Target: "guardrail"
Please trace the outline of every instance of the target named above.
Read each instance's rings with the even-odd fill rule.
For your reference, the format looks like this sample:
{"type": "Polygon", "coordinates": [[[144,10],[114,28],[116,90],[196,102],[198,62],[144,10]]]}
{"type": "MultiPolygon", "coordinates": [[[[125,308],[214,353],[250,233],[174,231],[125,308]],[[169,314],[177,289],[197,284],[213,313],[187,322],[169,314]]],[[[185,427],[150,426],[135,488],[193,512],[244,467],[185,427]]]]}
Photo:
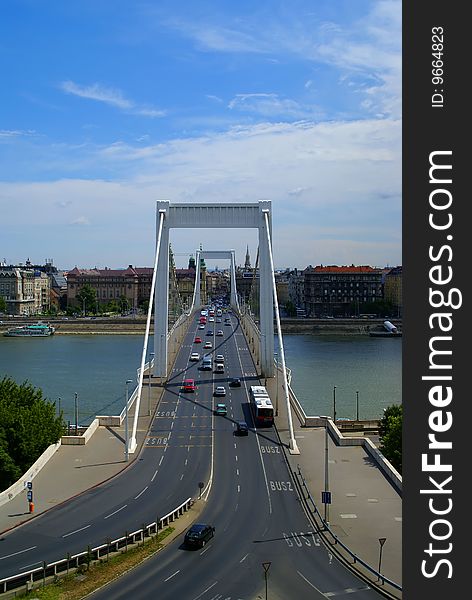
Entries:
{"type": "MultiPolygon", "coordinates": [[[[333,546],[340,546],[347,555],[342,557],[345,559],[350,558],[353,565],[360,565],[370,574],[377,578],[378,587],[387,585],[398,591],[402,592],[402,586],[384,576],[348,548],[331,530],[328,523],[324,519],[319,511],[299,467],[298,465],[298,473],[295,473],[300,488],[304,489],[303,497],[305,504],[317,526],[319,533],[323,535],[326,542],[333,546]],[[307,503],[309,499],[311,506],[307,503]]],[[[388,590],[381,589],[383,592],[388,593],[388,590]]]]}
{"type": "Polygon", "coordinates": [[[25,591],[33,589],[35,583],[41,582],[45,583],[46,579],[50,577],[58,577],[69,574],[70,570],[77,570],[81,565],[90,563],[110,554],[120,552],[124,547],[127,551],[129,545],[144,541],[145,538],[156,534],[162,529],[181,516],[193,505],[193,500],[189,498],[162,518],[157,518],[155,522],[145,525],[138,529],[119,538],[112,540],[93,548],[88,547],[85,551],[73,555],[69,555],[65,558],[51,563],[45,563],[41,566],[0,580],[0,595],[21,588],[25,591]]]}

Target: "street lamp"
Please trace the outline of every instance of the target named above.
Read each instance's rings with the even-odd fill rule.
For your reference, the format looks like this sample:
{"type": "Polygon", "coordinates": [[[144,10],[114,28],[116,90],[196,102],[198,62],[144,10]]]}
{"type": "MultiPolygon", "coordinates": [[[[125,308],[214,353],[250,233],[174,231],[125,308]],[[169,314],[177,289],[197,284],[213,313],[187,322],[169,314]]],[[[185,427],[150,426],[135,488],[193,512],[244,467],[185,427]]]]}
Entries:
{"type": "Polygon", "coordinates": [[[356,421],[359,421],[359,391],[356,391],[356,421]]]}
{"type": "Polygon", "coordinates": [[[74,402],[75,410],[75,435],[78,435],[78,395],[79,394],[75,393],[75,398],[74,402]]]}
{"type": "Polygon", "coordinates": [[[379,550],[379,563],[378,567],[379,579],[380,579],[381,568],[382,550],[383,546],[386,541],[387,538],[379,538],[380,549],[379,550]]]}
{"type": "Polygon", "coordinates": [[[274,355],[276,364],[276,408],[275,415],[278,416],[278,402],[279,388],[279,384],[278,373],[279,373],[277,357],[278,357],[278,353],[274,351],[274,355]]]}
{"type": "Polygon", "coordinates": [[[325,492],[324,515],[324,520],[327,525],[329,522],[329,507],[327,502],[328,498],[327,498],[329,490],[329,469],[328,440],[328,419],[326,416],[325,421],[325,492]]]}
{"type": "Polygon", "coordinates": [[[151,414],[151,382],[152,372],[151,367],[154,356],[154,352],[151,352],[150,355],[149,363],[148,376],[149,377],[148,382],[148,416],[152,415],[151,414]]]}
{"type": "Polygon", "coordinates": [[[128,407],[129,389],[128,387],[132,380],[126,380],[125,384],[126,388],[126,393],[125,416],[125,459],[127,463],[129,459],[129,441],[128,418],[128,407]]]}
{"type": "Polygon", "coordinates": [[[336,423],[336,385],[334,385],[333,390],[333,421],[335,425],[336,423]]]}

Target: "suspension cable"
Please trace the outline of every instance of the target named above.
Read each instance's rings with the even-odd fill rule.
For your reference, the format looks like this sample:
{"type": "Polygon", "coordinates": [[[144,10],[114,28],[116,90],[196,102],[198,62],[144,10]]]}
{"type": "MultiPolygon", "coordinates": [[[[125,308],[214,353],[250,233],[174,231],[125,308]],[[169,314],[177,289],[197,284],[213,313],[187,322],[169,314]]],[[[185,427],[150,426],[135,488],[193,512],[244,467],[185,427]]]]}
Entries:
{"type": "Polygon", "coordinates": [[[269,225],[269,210],[263,210],[265,221],[268,243],[272,281],[273,293],[273,298],[276,318],[279,349],[281,355],[282,363],[283,377],[285,397],[287,408],[288,420],[290,436],[290,450],[294,453],[299,454],[299,450],[295,439],[290,404],[286,371],[285,356],[281,330],[279,310],[276,286],[271,241],[269,225]]]}
{"type": "MultiPolygon", "coordinates": [[[[129,443],[130,447],[129,452],[134,452],[137,446],[136,437],[137,428],[143,381],[145,360],[146,358],[149,335],[154,294],[157,275],[157,268],[161,243],[161,237],[165,214],[165,210],[159,210],[159,224],[153,273],[147,317],[144,341],[140,367],[135,410],[132,433],[129,443]]],[[[149,377],[151,374],[151,366],[149,363],[149,377]]],[[[127,406],[125,410],[129,410],[127,406]]]]}

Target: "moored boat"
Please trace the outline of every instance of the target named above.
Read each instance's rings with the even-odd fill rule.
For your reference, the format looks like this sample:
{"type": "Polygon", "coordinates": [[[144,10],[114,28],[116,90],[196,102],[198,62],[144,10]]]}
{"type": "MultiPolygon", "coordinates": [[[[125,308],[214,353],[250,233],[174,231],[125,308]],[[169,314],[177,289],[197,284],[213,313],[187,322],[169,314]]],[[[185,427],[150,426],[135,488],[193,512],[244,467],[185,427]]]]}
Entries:
{"type": "Polygon", "coordinates": [[[40,322],[35,324],[31,324],[23,325],[11,328],[4,332],[3,336],[12,337],[48,337],[54,334],[55,329],[52,325],[40,322]]]}

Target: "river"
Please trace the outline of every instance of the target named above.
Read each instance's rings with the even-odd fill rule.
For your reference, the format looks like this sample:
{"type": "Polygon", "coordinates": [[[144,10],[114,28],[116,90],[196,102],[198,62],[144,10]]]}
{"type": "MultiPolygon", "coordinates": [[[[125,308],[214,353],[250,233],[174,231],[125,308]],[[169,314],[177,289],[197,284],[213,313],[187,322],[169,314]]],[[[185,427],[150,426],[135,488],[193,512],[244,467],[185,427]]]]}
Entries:
{"type": "MultiPolygon", "coordinates": [[[[119,414],[125,402],[125,382],[128,378],[136,382],[136,371],[140,365],[143,337],[139,335],[60,335],[39,339],[0,337],[0,377],[9,376],[19,384],[27,380],[33,385],[42,389],[44,395],[64,411],[64,419],[74,421],[75,393],[77,397],[80,424],[88,424],[96,414],[119,414]]],[[[359,415],[360,419],[379,418],[388,405],[401,403],[401,338],[388,339],[357,335],[307,335],[287,334],[283,337],[287,364],[292,371],[292,386],[307,414],[333,415],[333,389],[336,385],[336,418],[356,418],[356,390],[359,400],[359,415]]]]}

